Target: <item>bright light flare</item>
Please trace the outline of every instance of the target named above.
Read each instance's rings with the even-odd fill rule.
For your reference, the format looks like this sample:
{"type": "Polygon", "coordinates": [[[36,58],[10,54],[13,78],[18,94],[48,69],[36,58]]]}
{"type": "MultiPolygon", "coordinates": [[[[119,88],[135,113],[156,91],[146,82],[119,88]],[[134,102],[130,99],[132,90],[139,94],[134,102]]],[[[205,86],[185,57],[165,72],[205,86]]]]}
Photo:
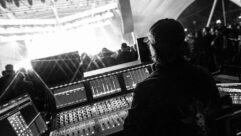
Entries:
{"type": "Polygon", "coordinates": [[[94,55],[100,52],[103,47],[105,47],[113,51],[120,49],[121,39],[117,40],[116,41],[116,37],[119,35],[117,34],[109,31],[111,23],[111,22],[107,20],[108,21],[93,23],[93,24],[78,28],[70,30],[60,30],[57,32],[53,34],[41,35],[32,39],[32,41],[28,47],[29,47],[29,58],[33,59],[47,57],[74,51],[79,51],[80,54],[84,52],[90,55],[94,55]],[[104,28],[109,28],[107,29],[104,28]]]}
{"type": "Polygon", "coordinates": [[[218,19],[217,21],[216,19],[216,24],[221,24],[222,23],[220,19],[218,19]]]}
{"type": "Polygon", "coordinates": [[[26,60],[23,60],[18,63],[14,66],[14,70],[16,71],[22,69],[20,68],[25,68],[27,70],[32,70],[32,68],[31,61],[28,59],[24,59],[26,60]]]}

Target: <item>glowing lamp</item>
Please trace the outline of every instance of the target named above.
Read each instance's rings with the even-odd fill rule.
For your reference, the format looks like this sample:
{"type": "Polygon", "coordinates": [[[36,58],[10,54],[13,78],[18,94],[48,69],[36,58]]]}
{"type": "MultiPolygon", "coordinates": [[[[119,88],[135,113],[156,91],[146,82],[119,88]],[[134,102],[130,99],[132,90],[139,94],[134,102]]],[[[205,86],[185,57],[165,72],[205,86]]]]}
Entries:
{"type": "Polygon", "coordinates": [[[216,19],[216,24],[221,24],[222,23],[220,19],[218,19],[217,21],[216,19]]]}

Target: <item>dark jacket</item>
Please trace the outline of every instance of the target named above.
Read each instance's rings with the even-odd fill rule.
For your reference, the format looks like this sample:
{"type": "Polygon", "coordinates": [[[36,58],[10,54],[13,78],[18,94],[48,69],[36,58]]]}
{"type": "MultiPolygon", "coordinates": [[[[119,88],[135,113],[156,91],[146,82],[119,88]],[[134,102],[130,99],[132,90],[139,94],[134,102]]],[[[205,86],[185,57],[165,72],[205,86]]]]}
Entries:
{"type": "Polygon", "coordinates": [[[201,68],[200,68],[183,63],[176,63],[175,65],[165,66],[158,66],[157,70],[152,73],[149,78],[136,86],[131,110],[129,110],[129,114],[125,121],[124,127],[126,135],[133,136],[183,136],[215,136],[214,132],[215,122],[215,114],[219,107],[220,102],[218,90],[213,79],[209,73],[201,68]]]}
{"type": "Polygon", "coordinates": [[[135,54],[132,53],[128,51],[123,51],[119,53],[116,59],[118,61],[116,62],[120,64],[130,62],[135,60],[135,54]]]}

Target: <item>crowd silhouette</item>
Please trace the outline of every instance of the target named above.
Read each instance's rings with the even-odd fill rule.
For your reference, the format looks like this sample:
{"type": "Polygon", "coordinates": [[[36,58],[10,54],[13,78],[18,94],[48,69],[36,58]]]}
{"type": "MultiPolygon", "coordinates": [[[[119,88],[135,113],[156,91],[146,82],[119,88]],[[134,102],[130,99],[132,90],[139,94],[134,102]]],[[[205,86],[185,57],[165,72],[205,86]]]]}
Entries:
{"type": "Polygon", "coordinates": [[[125,63],[134,61],[138,59],[138,55],[137,51],[136,46],[128,46],[127,43],[122,43],[120,49],[116,51],[112,51],[105,47],[97,54],[93,56],[90,55],[86,53],[83,53],[80,55],[81,67],[83,70],[84,71],[89,71],[107,67],[125,63]]]}
{"type": "Polygon", "coordinates": [[[187,44],[188,42],[189,53],[188,57],[190,61],[190,63],[201,66],[206,67],[209,71],[213,72],[217,70],[221,67],[226,65],[230,65],[241,66],[241,28],[241,24],[236,22],[235,23],[229,24],[225,26],[220,23],[221,24],[216,24],[191,33],[187,33],[186,38],[187,44]]]}

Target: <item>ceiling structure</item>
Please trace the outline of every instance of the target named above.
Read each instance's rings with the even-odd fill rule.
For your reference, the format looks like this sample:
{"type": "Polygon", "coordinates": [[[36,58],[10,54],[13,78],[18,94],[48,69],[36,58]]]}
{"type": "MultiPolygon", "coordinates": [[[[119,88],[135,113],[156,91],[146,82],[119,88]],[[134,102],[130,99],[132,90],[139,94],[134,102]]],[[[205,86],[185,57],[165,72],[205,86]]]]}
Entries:
{"type": "MultiPolygon", "coordinates": [[[[70,24],[77,20],[83,19],[83,15],[93,17],[94,14],[99,13],[110,12],[107,14],[113,14],[113,10],[118,9],[118,0],[33,0],[7,0],[6,6],[0,6],[0,37],[0,41],[7,38],[12,40],[20,37],[15,35],[24,35],[41,30],[42,31],[52,31],[54,29],[58,29],[57,25],[70,24]],[[16,5],[16,1],[20,2],[16,5]]],[[[135,29],[135,33],[137,37],[141,37],[147,35],[148,29],[151,24],[158,19],[167,17],[172,18],[177,18],[187,6],[188,6],[195,0],[134,0],[130,0],[132,9],[135,29]]]]}
{"type": "MultiPolygon", "coordinates": [[[[199,30],[206,26],[213,3],[214,0],[196,0],[185,9],[178,18],[178,19],[184,26],[184,27],[188,28],[188,32],[191,32],[199,30]]],[[[237,21],[238,16],[241,16],[241,1],[239,0],[224,0],[225,5],[225,9],[226,17],[227,24],[233,23],[233,22],[237,21]]],[[[213,14],[211,25],[214,25],[216,22],[216,20],[221,20],[223,23],[223,15],[222,0],[218,0],[213,14]]]]}
{"type": "Polygon", "coordinates": [[[71,15],[85,11],[103,6],[111,3],[116,2],[116,0],[6,0],[10,2],[6,2],[6,6],[5,9],[2,5],[0,12],[0,18],[5,18],[14,19],[12,18],[19,19],[50,19],[59,18],[71,15]],[[15,6],[18,5],[13,1],[17,1],[19,2],[19,6],[15,6]],[[32,5],[28,2],[32,1],[32,5]]]}
{"type": "Polygon", "coordinates": [[[134,22],[135,29],[135,33],[137,37],[142,37],[147,35],[149,27],[156,21],[159,19],[164,18],[172,18],[177,19],[180,14],[192,3],[196,0],[131,0],[132,9],[134,22]]]}
{"type": "Polygon", "coordinates": [[[0,18],[0,42],[6,41],[19,40],[30,39],[34,35],[39,35],[49,33],[54,33],[63,30],[76,29],[76,27],[83,27],[81,26],[97,23],[100,21],[104,21],[114,17],[114,14],[118,8],[118,4],[116,0],[100,0],[96,1],[92,0],[60,0],[56,1],[48,1],[43,2],[39,1],[31,6],[27,2],[22,6],[16,7],[15,3],[9,3],[5,8],[1,7],[2,18],[0,18]]]}
{"type": "MultiPolygon", "coordinates": [[[[0,0],[0,3],[2,6],[0,6],[0,27],[7,28],[10,23],[13,27],[17,27],[27,25],[46,25],[52,26],[58,23],[70,22],[79,18],[82,18],[82,15],[87,12],[87,14],[92,15],[96,13],[90,11],[96,11],[96,9],[101,8],[102,12],[109,11],[118,7],[118,0],[0,0]],[[5,1],[5,6],[1,3],[5,1]],[[104,9],[109,6],[112,8],[104,9]]],[[[146,36],[150,25],[158,19],[163,18],[173,18],[177,19],[185,9],[195,1],[199,0],[130,0],[132,9],[136,36],[139,37],[146,36]]],[[[235,3],[241,5],[239,0],[230,0],[235,3]]],[[[212,5],[212,0],[210,0],[209,5],[212,5]]],[[[9,29],[5,31],[9,33],[9,29]]]]}
{"type": "MultiPolygon", "coordinates": [[[[117,12],[118,4],[118,0],[0,0],[1,5],[5,2],[6,6],[0,6],[0,70],[4,69],[4,65],[10,63],[15,64],[25,58],[26,52],[25,43],[20,41],[14,42],[14,40],[24,40],[23,36],[28,39],[31,34],[36,33],[40,34],[44,33],[58,30],[62,25],[66,29],[71,29],[85,24],[89,24],[94,21],[103,20],[115,17],[117,12]],[[4,42],[2,37],[7,38],[11,42],[4,42]],[[90,23],[87,20],[87,18],[92,18],[90,23]]],[[[133,15],[134,25],[134,31],[137,38],[145,36],[148,34],[148,29],[153,23],[159,19],[164,18],[173,18],[177,19],[183,12],[188,7],[197,1],[205,1],[203,0],[130,0],[133,15]]],[[[240,0],[230,0],[240,6],[240,0]]],[[[209,0],[209,4],[212,5],[213,0],[209,0]]]]}

